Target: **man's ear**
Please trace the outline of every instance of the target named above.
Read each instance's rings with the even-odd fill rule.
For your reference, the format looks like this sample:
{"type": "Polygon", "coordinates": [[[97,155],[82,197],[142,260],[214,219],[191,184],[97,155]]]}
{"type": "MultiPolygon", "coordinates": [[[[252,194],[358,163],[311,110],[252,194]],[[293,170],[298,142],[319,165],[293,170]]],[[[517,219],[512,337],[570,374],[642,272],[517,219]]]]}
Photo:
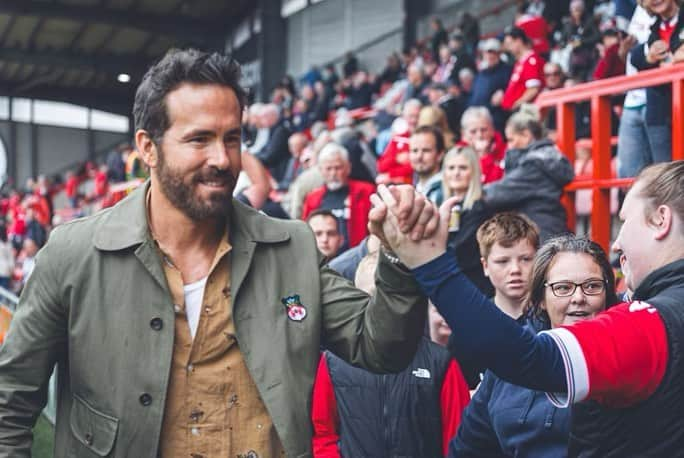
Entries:
{"type": "Polygon", "coordinates": [[[659,205],[652,213],[649,218],[649,224],[655,231],[655,240],[662,240],[666,238],[672,229],[673,221],[673,216],[672,209],[666,205],[659,205]]]}
{"type": "Polygon", "coordinates": [[[156,167],[158,163],[158,150],[157,146],[147,131],[142,129],[138,129],[135,134],[135,141],[137,149],[143,162],[151,169],[156,167]]]}

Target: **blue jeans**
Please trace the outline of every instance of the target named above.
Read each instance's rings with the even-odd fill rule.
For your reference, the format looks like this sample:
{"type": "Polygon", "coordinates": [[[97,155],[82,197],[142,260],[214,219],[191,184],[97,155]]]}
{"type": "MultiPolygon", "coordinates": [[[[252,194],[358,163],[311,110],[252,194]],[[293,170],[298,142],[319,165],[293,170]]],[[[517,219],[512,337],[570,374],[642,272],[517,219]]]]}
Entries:
{"type": "Polygon", "coordinates": [[[638,108],[624,108],[620,121],[618,133],[618,145],[617,149],[618,165],[618,175],[620,178],[636,176],[640,170],[651,162],[651,149],[645,122],[645,106],[638,108]]]}
{"type": "Polygon", "coordinates": [[[672,160],[672,147],[671,140],[672,128],[670,124],[666,125],[646,125],[650,147],[651,157],[651,163],[667,162],[672,160]]]}
{"type": "Polygon", "coordinates": [[[671,160],[671,125],[647,125],[645,121],[645,106],[636,109],[625,108],[621,117],[618,134],[618,147],[617,151],[618,161],[618,177],[634,177],[645,167],[656,162],[662,162],[671,160]]]}

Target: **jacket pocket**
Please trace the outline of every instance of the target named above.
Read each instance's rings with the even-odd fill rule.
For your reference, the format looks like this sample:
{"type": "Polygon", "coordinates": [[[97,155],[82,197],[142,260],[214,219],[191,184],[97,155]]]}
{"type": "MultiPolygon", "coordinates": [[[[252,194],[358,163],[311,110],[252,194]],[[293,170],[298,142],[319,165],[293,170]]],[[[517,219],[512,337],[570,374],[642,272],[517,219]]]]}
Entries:
{"type": "Polygon", "coordinates": [[[70,415],[70,425],[72,433],[79,443],[98,456],[105,457],[110,454],[114,446],[117,434],[119,419],[105,414],[95,409],[84,400],[73,394],[73,402],[70,415]]]}

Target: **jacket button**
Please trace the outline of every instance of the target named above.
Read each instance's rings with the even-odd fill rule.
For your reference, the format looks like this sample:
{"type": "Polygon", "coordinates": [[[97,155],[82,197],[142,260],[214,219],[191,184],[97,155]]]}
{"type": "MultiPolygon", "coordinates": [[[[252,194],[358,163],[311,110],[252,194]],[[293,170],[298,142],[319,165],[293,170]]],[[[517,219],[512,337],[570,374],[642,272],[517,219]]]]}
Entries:
{"type": "Polygon", "coordinates": [[[152,399],[151,395],[147,393],[143,393],[139,398],[139,402],[144,406],[148,406],[151,405],[152,401],[152,399]]]}
{"type": "Polygon", "coordinates": [[[93,443],[93,435],[90,433],[86,433],[84,437],[84,440],[87,445],[91,446],[93,443]]]}
{"type": "Polygon", "coordinates": [[[161,318],[157,317],[154,317],[150,322],[150,327],[154,330],[156,331],[160,331],[163,327],[163,322],[161,318]]]}

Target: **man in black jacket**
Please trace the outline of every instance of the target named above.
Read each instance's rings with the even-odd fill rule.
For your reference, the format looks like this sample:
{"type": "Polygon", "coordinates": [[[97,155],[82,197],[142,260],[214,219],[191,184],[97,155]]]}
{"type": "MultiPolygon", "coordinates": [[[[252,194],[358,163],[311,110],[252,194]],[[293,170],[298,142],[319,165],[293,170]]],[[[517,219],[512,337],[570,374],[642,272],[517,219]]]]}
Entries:
{"type": "Polygon", "coordinates": [[[290,158],[288,144],[288,140],[291,133],[289,122],[282,117],[277,106],[273,104],[268,104],[263,108],[262,115],[263,122],[269,129],[269,137],[265,146],[259,151],[255,155],[269,170],[273,178],[278,182],[283,180],[290,158]]]}

